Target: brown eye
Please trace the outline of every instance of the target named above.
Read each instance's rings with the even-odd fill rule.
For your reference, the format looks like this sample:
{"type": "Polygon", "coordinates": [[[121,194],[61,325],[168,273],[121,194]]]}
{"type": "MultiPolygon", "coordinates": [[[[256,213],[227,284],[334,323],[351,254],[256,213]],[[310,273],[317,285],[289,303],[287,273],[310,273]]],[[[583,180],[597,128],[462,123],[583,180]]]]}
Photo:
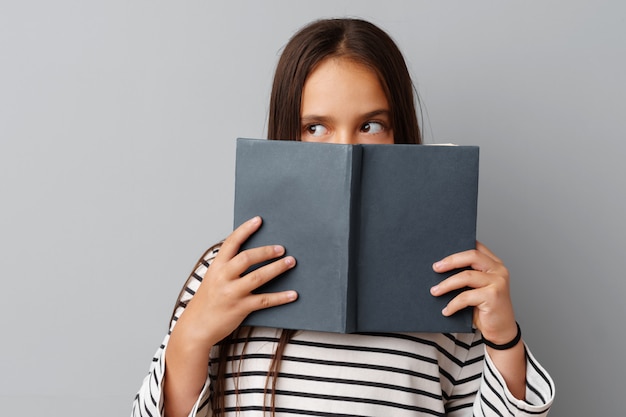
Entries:
{"type": "Polygon", "coordinates": [[[368,122],[364,124],[363,124],[361,128],[361,131],[365,133],[374,134],[380,133],[380,132],[384,131],[384,127],[381,123],[377,122],[368,122]]]}
{"type": "Polygon", "coordinates": [[[324,135],[328,132],[327,131],[326,127],[320,124],[310,124],[312,125],[307,125],[305,129],[308,134],[314,137],[319,137],[324,135]]]}

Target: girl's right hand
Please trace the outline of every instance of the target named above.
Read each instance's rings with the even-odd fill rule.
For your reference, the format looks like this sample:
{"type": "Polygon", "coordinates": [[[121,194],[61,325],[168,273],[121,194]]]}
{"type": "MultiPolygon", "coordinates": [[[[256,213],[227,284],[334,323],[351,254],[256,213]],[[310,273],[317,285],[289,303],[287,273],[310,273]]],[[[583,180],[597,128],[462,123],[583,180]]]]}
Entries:
{"type": "Polygon", "coordinates": [[[242,276],[244,272],[254,265],[280,257],[285,253],[285,249],[280,245],[258,247],[239,252],[240,246],[261,226],[262,220],[257,216],[247,221],[234,230],[223,243],[216,257],[208,269],[198,290],[179,319],[176,327],[185,324],[187,337],[193,337],[197,343],[209,348],[234,331],[251,312],[292,302],[297,299],[297,292],[291,291],[272,293],[254,294],[253,291],[284,272],[295,266],[295,259],[291,256],[278,259],[242,276]]]}

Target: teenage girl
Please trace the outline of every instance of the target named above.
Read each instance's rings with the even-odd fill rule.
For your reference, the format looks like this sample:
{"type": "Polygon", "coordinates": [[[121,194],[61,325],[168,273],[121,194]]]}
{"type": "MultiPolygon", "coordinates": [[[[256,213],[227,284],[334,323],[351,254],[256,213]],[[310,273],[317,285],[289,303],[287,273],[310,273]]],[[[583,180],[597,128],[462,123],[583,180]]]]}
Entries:
{"type": "MultiPolygon", "coordinates": [[[[521,338],[509,292],[509,273],[502,261],[478,241],[476,249],[433,260],[434,271],[444,272],[459,268],[465,269],[430,289],[432,296],[439,296],[460,288],[469,288],[453,298],[441,313],[447,316],[469,306],[473,307],[475,332],[454,334],[344,334],[241,327],[242,320],[251,312],[295,301],[298,295],[293,291],[255,295],[254,290],[297,264],[293,256],[282,257],[286,249],[279,244],[239,251],[240,245],[259,228],[263,220],[257,216],[236,228],[228,238],[209,249],[201,258],[182,290],[170,324],[170,329],[133,404],[133,416],[310,416],[546,416],[554,397],[554,381],[536,361],[521,338]],[[252,265],[272,261],[248,275],[242,275],[252,265]]],[[[268,130],[268,139],[349,144],[421,143],[411,80],[400,50],[385,32],[369,22],[356,19],[332,19],[313,22],[296,33],[285,47],[277,66],[271,96],[268,130]]]]}

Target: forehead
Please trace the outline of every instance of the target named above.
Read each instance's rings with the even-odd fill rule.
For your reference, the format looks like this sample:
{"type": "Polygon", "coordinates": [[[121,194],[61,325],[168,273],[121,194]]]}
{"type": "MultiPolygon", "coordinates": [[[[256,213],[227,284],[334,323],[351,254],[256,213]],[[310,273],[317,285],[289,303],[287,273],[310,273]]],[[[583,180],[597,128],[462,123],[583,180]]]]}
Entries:
{"type": "Polygon", "coordinates": [[[302,100],[302,114],[322,113],[335,107],[343,107],[348,106],[356,111],[370,112],[374,109],[388,109],[388,101],[377,74],[370,68],[355,61],[343,58],[330,58],[321,62],[308,76],[303,89],[302,100]]]}

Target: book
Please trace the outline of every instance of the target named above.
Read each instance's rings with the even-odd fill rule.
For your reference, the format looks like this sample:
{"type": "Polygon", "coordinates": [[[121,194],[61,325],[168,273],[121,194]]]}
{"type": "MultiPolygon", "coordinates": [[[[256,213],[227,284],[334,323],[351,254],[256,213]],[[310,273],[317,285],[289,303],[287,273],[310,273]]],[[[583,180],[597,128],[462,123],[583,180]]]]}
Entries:
{"type": "Polygon", "coordinates": [[[440,312],[456,293],[434,298],[429,288],[457,271],[444,274],[433,272],[432,264],[450,254],[475,248],[478,186],[479,147],[473,146],[387,145],[349,145],[238,138],[236,148],[234,227],[257,215],[264,219],[261,228],[245,242],[241,250],[266,245],[280,244],[297,259],[295,267],[261,287],[257,292],[272,292],[292,289],[298,291],[299,299],[292,303],[253,312],[243,321],[245,325],[344,333],[363,332],[472,332],[472,309],[468,308],[446,318],[440,312]]]}

